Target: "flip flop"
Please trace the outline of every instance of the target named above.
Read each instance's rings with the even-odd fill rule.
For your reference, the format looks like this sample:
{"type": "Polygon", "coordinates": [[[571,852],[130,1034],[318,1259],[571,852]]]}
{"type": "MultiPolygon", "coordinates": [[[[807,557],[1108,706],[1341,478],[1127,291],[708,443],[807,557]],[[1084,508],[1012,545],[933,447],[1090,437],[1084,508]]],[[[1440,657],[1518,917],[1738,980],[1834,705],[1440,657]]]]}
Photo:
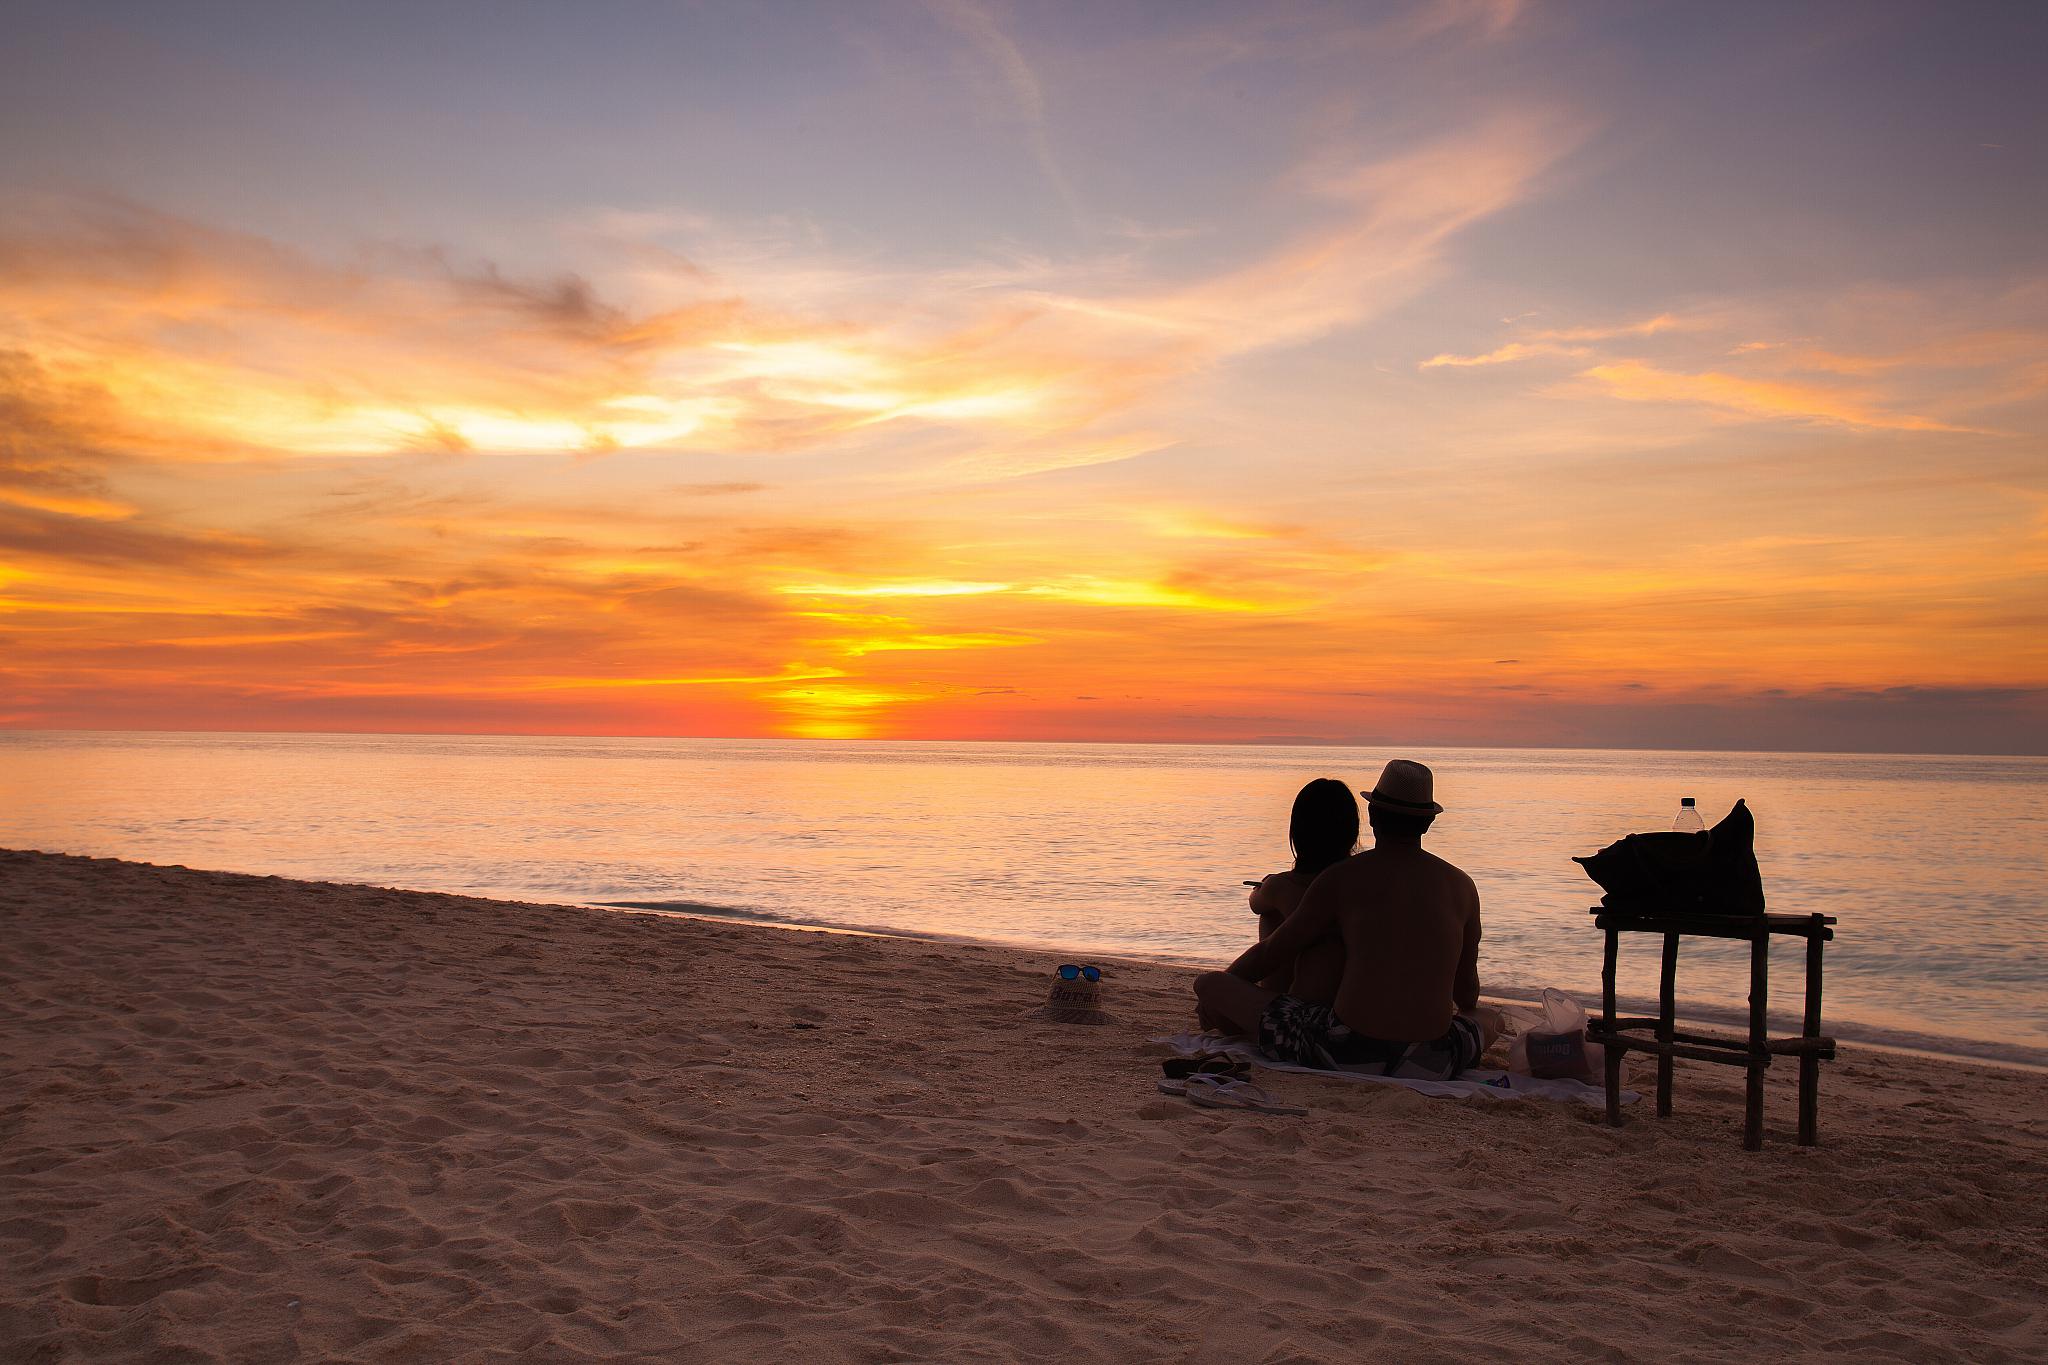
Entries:
{"type": "Polygon", "coordinates": [[[1167,1075],[1156,1083],[1160,1093],[1175,1096],[1188,1095],[1187,1079],[1199,1077],[1208,1080],[1242,1080],[1248,1078],[1250,1070],[1249,1064],[1230,1060],[1219,1054],[1202,1062],[1198,1068],[1190,1070],[1184,1065],[1177,1068],[1174,1062],[1161,1063],[1167,1075]]]}
{"type": "Polygon", "coordinates": [[[1202,1051],[1188,1055],[1165,1059],[1160,1062],[1161,1070],[1168,1078],[1179,1079],[1199,1069],[1206,1064],[1225,1057],[1223,1053],[1212,1051],[1202,1051]]]}
{"type": "Polygon", "coordinates": [[[1280,1115],[1306,1115],[1307,1109],[1279,1104],[1262,1088],[1250,1081],[1220,1076],[1198,1074],[1188,1078],[1185,1087],[1187,1098],[1199,1106],[1220,1109],[1237,1109],[1280,1115]]]}
{"type": "Polygon", "coordinates": [[[1251,1065],[1221,1052],[1199,1054],[1189,1057],[1168,1059],[1161,1062],[1162,1070],[1166,1077],[1177,1080],[1196,1074],[1220,1074],[1243,1078],[1249,1076],[1251,1065]]]}

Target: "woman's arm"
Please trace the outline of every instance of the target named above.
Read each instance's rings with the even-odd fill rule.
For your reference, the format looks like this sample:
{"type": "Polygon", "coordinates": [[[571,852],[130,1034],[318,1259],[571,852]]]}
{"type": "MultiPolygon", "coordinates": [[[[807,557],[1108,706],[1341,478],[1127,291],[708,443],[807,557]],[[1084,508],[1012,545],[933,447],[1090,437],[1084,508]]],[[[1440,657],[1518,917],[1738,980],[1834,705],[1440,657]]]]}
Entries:
{"type": "MultiPolygon", "coordinates": [[[[1250,899],[1251,908],[1258,916],[1258,939],[1262,941],[1271,937],[1298,903],[1305,888],[1291,873],[1276,873],[1262,880],[1252,892],[1250,899]]],[[[1287,993],[1293,984],[1292,962],[1282,964],[1257,981],[1262,988],[1281,993],[1287,993]]]]}
{"type": "Polygon", "coordinates": [[[1277,919],[1286,917],[1299,901],[1302,888],[1290,871],[1268,875],[1250,891],[1248,899],[1250,909],[1264,920],[1270,917],[1277,919]]]}
{"type": "MultiPolygon", "coordinates": [[[[1248,901],[1259,920],[1259,940],[1263,941],[1274,933],[1298,904],[1306,888],[1295,874],[1289,871],[1269,875],[1253,887],[1248,901]]],[[[1292,962],[1280,965],[1257,982],[1264,989],[1285,993],[1290,989],[1293,979],[1292,962]]]]}
{"type": "Polygon", "coordinates": [[[1324,937],[1336,924],[1339,901],[1332,879],[1327,871],[1313,883],[1295,908],[1274,930],[1237,959],[1227,970],[1231,974],[1256,983],[1290,963],[1306,948],[1324,937]]]}

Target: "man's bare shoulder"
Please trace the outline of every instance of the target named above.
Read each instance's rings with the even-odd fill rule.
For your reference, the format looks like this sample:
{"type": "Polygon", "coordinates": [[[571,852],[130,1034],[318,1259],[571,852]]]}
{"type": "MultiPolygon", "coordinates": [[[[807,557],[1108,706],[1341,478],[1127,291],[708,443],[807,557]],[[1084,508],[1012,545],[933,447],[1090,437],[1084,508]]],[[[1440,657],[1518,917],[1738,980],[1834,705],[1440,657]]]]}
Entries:
{"type": "Polygon", "coordinates": [[[1464,905],[1468,914],[1476,917],[1479,911],[1480,900],[1476,884],[1470,876],[1460,868],[1444,859],[1431,854],[1431,858],[1443,882],[1464,905]]]}
{"type": "Polygon", "coordinates": [[[1470,876],[1454,864],[1429,851],[1424,850],[1424,855],[1438,869],[1450,878],[1454,879],[1463,885],[1477,889],[1470,876]]]}

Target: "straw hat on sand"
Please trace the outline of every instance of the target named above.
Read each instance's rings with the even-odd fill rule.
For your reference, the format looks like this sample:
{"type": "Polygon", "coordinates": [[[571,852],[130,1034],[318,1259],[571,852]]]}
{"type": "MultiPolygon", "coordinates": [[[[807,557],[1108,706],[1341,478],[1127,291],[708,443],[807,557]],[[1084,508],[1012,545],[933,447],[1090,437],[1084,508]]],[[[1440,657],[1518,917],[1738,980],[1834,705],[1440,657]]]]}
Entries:
{"type": "Polygon", "coordinates": [[[1067,981],[1056,973],[1047,1004],[1030,1013],[1027,1017],[1041,1021],[1070,1024],[1105,1025],[1114,1023],[1115,1019],[1102,1008],[1102,992],[1099,980],[1092,981],[1082,977],[1067,981]]]}

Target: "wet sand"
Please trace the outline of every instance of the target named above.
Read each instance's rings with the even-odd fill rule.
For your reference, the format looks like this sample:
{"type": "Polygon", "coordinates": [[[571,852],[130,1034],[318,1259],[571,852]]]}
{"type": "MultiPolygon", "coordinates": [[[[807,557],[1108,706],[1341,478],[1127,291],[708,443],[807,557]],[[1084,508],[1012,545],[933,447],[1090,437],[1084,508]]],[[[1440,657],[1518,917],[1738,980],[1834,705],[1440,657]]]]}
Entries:
{"type": "MultiPolygon", "coordinates": [[[[501,902],[25,853],[0,857],[0,1360],[676,1359],[1213,1361],[1780,1358],[2028,1360],[2048,1355],[2048,1088],[2037,1074],[1851,1049],[1823,1071],[1820,1149],[1793,1146],[1792,1067],[1771,1076],[1766,1150],[1742,1153],[1739,1071],[1680,1062],[1677,1115],[1607,1128],[1594,1108],[1530,1101],[1450,1100],[1284,1073],[1262,1079],[1306,1118],[1210,1112],[1158,1093],[1155,1035],[1187,1026],[1186,970],[1106,963],[1110,1028],[1030,1023],[1055,960],[997,949],[501,902]]],[[[1651,1064],[1631,1059],[1631,1083],[1647,1089],[1651,1064]]]]}

